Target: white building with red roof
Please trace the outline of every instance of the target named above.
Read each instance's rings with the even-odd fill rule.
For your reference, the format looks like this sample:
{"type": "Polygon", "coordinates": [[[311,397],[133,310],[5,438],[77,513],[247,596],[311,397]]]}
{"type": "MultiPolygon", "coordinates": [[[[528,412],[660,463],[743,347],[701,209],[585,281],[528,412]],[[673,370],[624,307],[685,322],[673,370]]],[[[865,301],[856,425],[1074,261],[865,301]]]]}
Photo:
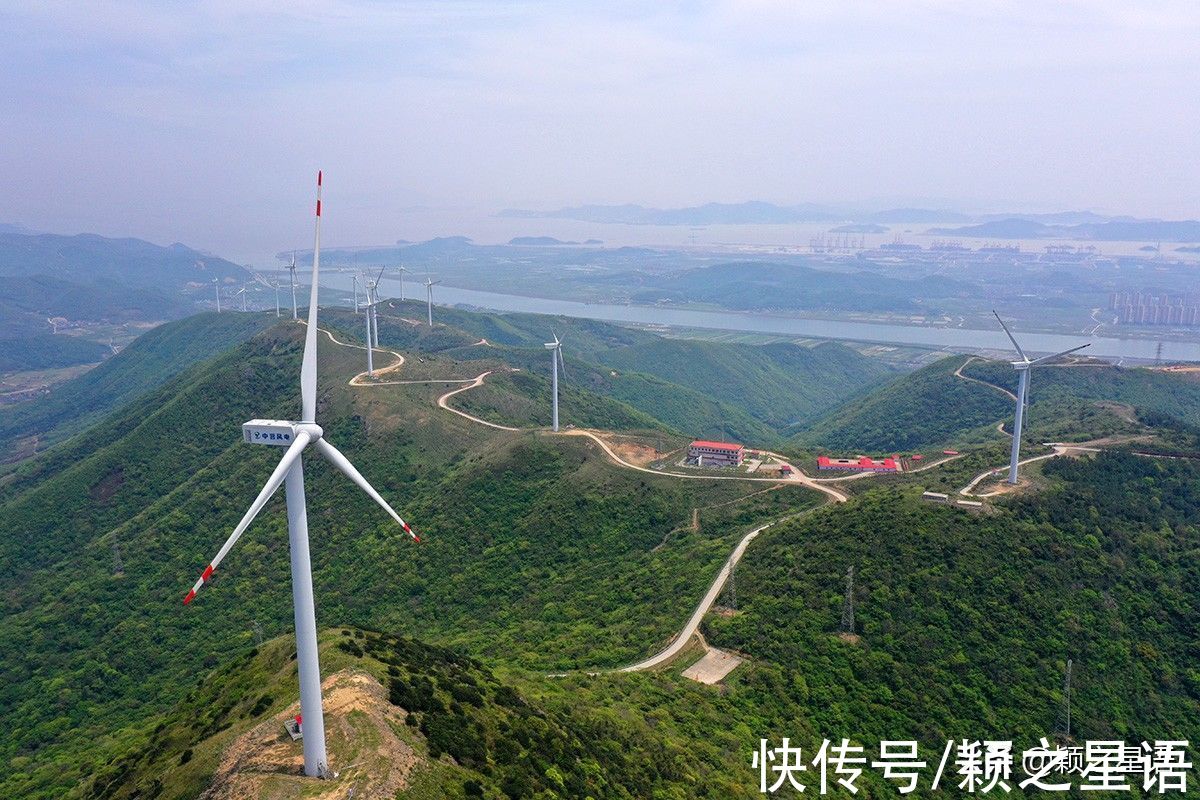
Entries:
{"type": "Polygon", "coordinates": [[[743,463],[745,448],[742,444],[697,440],[689,444],[688,455],[689,460],[695,460],[698,466],[712,467],[739,466],[743,463]]]}

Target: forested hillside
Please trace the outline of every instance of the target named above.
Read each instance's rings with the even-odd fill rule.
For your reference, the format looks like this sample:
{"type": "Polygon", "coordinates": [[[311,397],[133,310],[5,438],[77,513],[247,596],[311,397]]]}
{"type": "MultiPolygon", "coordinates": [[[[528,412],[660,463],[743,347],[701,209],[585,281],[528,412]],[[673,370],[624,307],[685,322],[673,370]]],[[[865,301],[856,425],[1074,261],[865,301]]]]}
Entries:
{"type": "Polygon", "coordinates": [[[1108,453],[1093,460],[1055,459],[1044,468],[1056,486],[982,517],[951,508],[924,504],[911,493],[875,492],[847,508],[832,510],[774,530],[750,551],[738,571],[738,616],[709,619],[709,640],[753,655],[763,666],[737,690],[754,731],[796,732],[797,722],[822,738],[850,737],[868,744],[883,738],[917,738],[933,744],[964,735],[1031,742],[1055,732],[1062,703],[1061,688],[1066,659],[1074,660],[1073,735],[1078,739],[1196,738],[1200,733],[1200,674],[1195,670],[1200,581],[1200,467],[1192,463],[1108,453]],[[856,642],[838,636],[847,569],[855,567],[856,642]]]}
{"type": "Polygon", "coordinates": [[[112,352],[107,345],[68,335],[57,336],[47,333],[18,338],[0,339],[0,372],[12,372],[25,370],[46,369],[99,362],[112,352]]]}
{"type": "Polygon", "coordinates": [[[55,388],[49,396],[21,404],[0,408],[0,452],[16,455],[22,451],[20,441],[37,435],[40,449],[78,431],[134,398],[153,390],[196,362],[213,356],[246,339],[276,322],[275,317],[258,314],[202,314],[154,328],[138,337],[130,346],[98,367],[55,388]]]}
{"type": "MultiPolygon", "coordinates": [[[[1135,409],[1167,414],[1190,425],[1200,425],[1200,380],[1186,373],[1172,373],[1146,368],[1121,368],[1097,364],[1089,364],[1081,366],[1048,367],[1037,370],[1030,380],[1030,404],[1052,412],[1081,400],[1129,404],[1135,409]]],[[[997,362],[977,361],[964,368],[964,374],[1016,390],[1015,372],[1009,365],[997,362]]]]}
{"type": "Polygon", "coordinates": [[[968,359],[964,355],[946,358],[897,379],[866,396],[846,403],[803,429],[792,441],[801,446],[867,453],[897,452],[939,445],[961,444],[965,437],[977,438],[987,432],[979,430],[1006,418],[1012,411],[1012,401],[995,389],[955,377],[954,372],[968,359]]]}
{"type": "MultiPolygon", "coordinates": [[[[0,759],[21,765],[0,781],[5,796],[57,797],[123,748],[120,732],[183,698],[187,676],[219,664],[257,623],[269,636],[290,629],[290,598],[282,500],[273,501],[197,603],[184,609],[181,596],[235,523],[270,468],[277,451],[241,445],[239,424],[252,416],[294,416],[300,328],[287,323],[211,362],[191,367],[170,383],[25,466],[0,491],[0,664],[0,723],[15,734],[0,742],[0,759]]],[[[614,665],[634,660],[670,637],[747,525],[816,500],[799,487],[736,502],[754,489],[737,483],[684,482],[617,469],[584,440],[502,436],[442,411],[433,415],[425,387],[396,387],[395,394],[355,393],[345,382],[359,367],[360,352],[336,346],[321,337],[321,418],[327,434],[411,520],[425,541],[414,547],[352,486],[316,458],[306,462],[316,578],[323,625],[358,624],[457,645],[501,663],[543,670],[614,665]],[[694,508],[701,508],[699,529],[690,526],[694,508]]]]}
{"type": "MultiPolygon", "coordinates": [[[[431,330],[414,322],[423,318],[424,305],[411,302],[385,304],[380,323],[380,343],[423,352],[445,352],[469,360],[499,359],[510,366],[549,377],[550,363],[543,344],[557,334],[563,341],[569,371],[561,378],[564,391],[579,389],[625,403],[684,435],[733,439],[760,446],[780,444],[783,430],[870,391],[895,372],[885,364],[839,344],[827,343],[812,348],[784,343],[761,346],[719,344],[673,339],[597,321],[527,314],[497,314],[437,309],[438,326],[431,330]],[[467,351],[483,338],[490,348],[467,351]]],[[[518,385],[531,409],[544,402],[549,387],[524,380],[518,385]]],[[[327,318],[348,336],[359,336],[360,317],[336,312],[327,318]]],[[[526,412],[516,416],[511,412],[495,414],[494,422],[544,424],[547,420],[526,412]]],[[[463,401],[482,407],[486,393],[463,401]]]]}

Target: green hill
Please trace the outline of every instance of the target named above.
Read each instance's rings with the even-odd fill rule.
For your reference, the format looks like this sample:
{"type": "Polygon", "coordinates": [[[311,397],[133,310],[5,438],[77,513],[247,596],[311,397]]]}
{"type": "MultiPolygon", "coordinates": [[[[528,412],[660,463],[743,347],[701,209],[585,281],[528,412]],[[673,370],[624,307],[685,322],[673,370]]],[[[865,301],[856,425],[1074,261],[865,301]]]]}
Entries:
{"type": "Polygon", "coordinates": [[[154,389],[196,362],[209,358],[246,339],[275,322],[275,318],[257,314],[222,314],[208,313],[165,324],[144,333],[120,353],[89,372],[57,386],[48,397],[17,405],[0,408],[0,451],[16,455],[22,453],[21,441],[32,436],[39,436],[39,450],[79,430],[136,397],[154,389]]]}
{"type": "MultiPolygon", "coordinates": [[[[1200,679],[1194,667],[1200,544],[1200,463],[1117,454],[1043,462],[1037,492],[996,502],[981,514],[921,502],[918,487],[881,488],[764,530],[736,570],[736,587],[703,625],[707,641],[750,657],[720,688],[681,679],[682,662],[651,674],[596,673],[653,654],[678,631],[740,537],[751,528],[814,508],[822,498],[805,487],[677,479],[618,468],[582,437],[495,431],[434,407],[445,383],[350,387],[364,354],[320,336],[318,410],[326,433],[418,530],[424,542],[414,546],[354,487],[316,456],[304,461],[325,674],[363,674],[383,687],[375,732],[413,751],[411,797],[760,797],[748,757],[762,737],[790,736],[808,748],[843,735],[871,748],[884,738],[918,739],[927,749],[954,737],[1031,740],[1054,732],[1064,662],[1076,662],[1076,738],[1194,738],[1200,679]],[[856,568],[856,639],[837,636],[846,568],[856,568]]],[[[286,713],[295,696],[290,643],[291,601],[282,497],[273,499],[197,601],[185,608],[181,597],[243,512],[280,453],[240,444],[239,425],[253,416],[294,417],[302,327],[286,320],[190,365],[136,398],[114,391],[105,417],[0,480],[0,730],[0,797],[195,797],[205,788],[245,733],[286,713]]],[[[946,359],[881,388],[822,419],[855,450],[895,435],[897,418],[918,441],[955,441],[1004,419],[1012,404],[994,389],[953,376],[962,359],[946,359]]],[[[411,375],[469,376],[510,363],[530,365],[456,398],[523,420],[544,412],[546,353],[504,315],[470,315],[474,325],[509,332],[511,343],[477,346],[472,330],[412,325],[400,316],[384,321],[384,343],[404,341],[411,375]]],[[[566,403],[598,424],[653,426],[658,419],[615,397],[630,376],[646,409],[657,391],[698,391],[572,355],[566,403]]],[[[212,326],[253,315],[203,315],[161,328],[155,350],[181,357],[212,326]]],[[[888,797],[896,788],[868,770],[860,797],[888,797]]],[[[592,357],[656,344],[651,339],[595,349],[592,357]]],[[[331,312],[328,319],[351,334],[362,318],[331,312]]],[[[343,720],[351,729],[367,721],[351,711],[343,720]]],[[[624,335],[595,327],[592,341],[624,335]]],[[[370,756],[373,733],[353,745],[370,756]]]]}
{"type": "MultiPolygon", "coordinates": [[[[478,659],[406,638],[353,628],[322,635],[322,661],[326,675],[344,676],[332,686],[335,702],[350,683],[361,687],[353,714],[326,727],[332,768],[346,772],[334,785],[369,796],[381,796],[390,772],[405,772],[403,796],[450,798],[487,797],[554,797],[643,798],[689,784],[693,778],[694,761],[681,742],[672,742],[645,723],[618,720],[593,708],[570,708],[538,701],[501,679],[478,659]],[[382,687],[377,698],[369,691],[376,684],[382,687]],[[386,739],[399,745],[386,750],[386,739]]],[[[130,751],[88,780],[74,796],[87,799],[145,797],[190,800],[206,790],[231,791],[233,779],[268,796],[283,794],[297,779],[247,765],[234,776],[220,770],[222,753],[248,755],[247,730],[281,730],[280,711],[294,703],[296,683],[290,636],[253,648],[239,647],[239,655],[201,679],[180,706],[147,722],[144,731],[130,737],[130,751]]],[[[299,743],[284,747],[298,753],[299,743]]]]}
{"type": "Polygon", "coordinates": [[[892,374],[886,365],[840,344],[826,343],[810,348],[789,344],[757,346],[656,338],[650,342],[598,354],[596,358],[600,363],[617,368],[651,374],[710,396],[731,406],[738,407],[776,430],[811,419],[843,402],[861,395],[892,374]]]}
{"type": "MultiPolygon", "coordinates": [[[[56,797],[126,751],[126,740],[152,717],[184,698],[191,675],[222,662],[257,622],[269,636],[291,629],[283,501],[274,500],[198,602],[184,609],[180,597],[232,527],[268,471],[278,452],[241,445],[238,426],[251,416],[293,416],[300,327],[284,323],[210,362],[194,365],[170,382],[21,468],[0,491],[0,725],[14,734],[0,741],[0,760],[21,765],[0,779],[3,796],[56,797]],[[114,550],[123,562],[123,574],[114,574],[114,550]]],[[[432,407],[429,386],[391,387],[385,392],[351,390],[345,380],[359,369],[359,354],[321,338],[320,406],[325,431],[422,533],[422,546],[407,544],[361,493],[316,458],[306,463],[317,589],[323,625],[358,624],[464,648],[497,663],[545,671],[622,664],[649,653],[681,624],[739,535],[755,522],[816,500],[801,487],[748,497],[757,488],[732,482],[689,482],[617,469],[586,440],[500,435],[432,407]],[[689,526],[694,508],[701,508],[699,530],[689,526]]]]}
{"type": "Polygon", "coordinates": [[[12,339],[0,339],[0,372],[12,372],[36,369],[46,369],[99,362],[112,353],[108,346],[74,336],[42,334],[12,339]]]}
{"type": "Polygon", "coordinates": [[[71,322],[101,322],[117,324],[133,321],[156,321],[183,316],[192,308],[191,303],[174,294],[167,294],[159,288],[131,288],[118,280],[101,283],[71,281],[62,278],[36,274],[0,278],[0,336],[5,338],[48,333],[53,329],[47,319],[61,317],[71,322]]]}
{"type": "Polygon", "coordinates": [[[1012,401],[994,389],[955,377],[954,373],[966,360],[965,355],[943,359],[899,378],[864,397],[853,400],[820,418],[794,436],[793,441],[798,446],[850,452],[888,453],[919,449],[940,445],[958,445],[986,434],[983,429],[1012,414],[1012,401]]]}
{"type": "Polygon", "coordinates": [[[82,285],[110,284],[171,294],[193,282],[209,289],[212,278],[245,280],[249,274],[244,268],[223,259],[194,250],[178,243],[164,247],[134,238],[108,238],[93,234],[75,235],[0,233],[0,276],[13,277],[47,276],[82,285]]]}
{"type": "MultiPolygon", "coordinates": [[[[1187,374],[1172,373],[1145,368],[1121,368],[1113,366],[1090,365],[1075,367],[1045,367],[1034,371],[1031,377],[1029,396],[1031,409],[1038,408],[1038,413],[1031,412],[1031,423],[1035,425],[1047,416],[1042,411],[1049,411],[1051,416],[1079,400],[1127,404],[1136,409],[1170,415],[1190,425],[1200,425],[1200,381],[1187,374]]],[[[964,369],[964,374],[1015,390],[1016,386],[1015,371],[1005,363],[976,361],[964,369]]]]}
{"type": "MultiPolygon", "coordinates": [[[[382,344],[434,353],[486,339],[494,348],[472,352],[454,350],[455,357],[475,359],[498,358],[513,367],[547,376],[551,369],[543,345],[555,332],[562,338],[571,374],[562,382],[565,392],[578,388],[622,402],[689,436],[720,436],[762,445],[778,444],[782,430],[800,420],[808,420],[879,385],[892,369],[843,345],[829,343],[810,348],[788,344],[760,346],[719,344],[667,338],[598,321],[528,314],[491,314],[438,308],[438,325],[433,329],[403,321],[416,319],[425,311],[422,304],[411,302],[386,307],[379,330],[382,344]]],[[[362,325],[360,318],[346,314],[331,322],[351,336],[362,337],[352,326],[362,325]]],[[[533,397],[536,387],[527,381],[523,386],[533,397]]],[[[530,417],[508,416],[510,423],[530,417]]]]}

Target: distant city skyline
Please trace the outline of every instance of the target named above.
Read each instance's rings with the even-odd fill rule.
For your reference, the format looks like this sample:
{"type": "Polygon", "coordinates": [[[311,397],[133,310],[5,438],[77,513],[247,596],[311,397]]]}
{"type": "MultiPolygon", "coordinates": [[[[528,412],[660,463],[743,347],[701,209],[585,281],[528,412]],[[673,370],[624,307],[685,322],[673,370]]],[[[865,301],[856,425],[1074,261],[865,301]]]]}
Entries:
{"type": "Polygon", "coordinates": [[[326,169],[331,244],[386,243],[406,235],[404,215],[420,205],[446,214],[446,233],[472,233],[451,228],[455,212],[627,203],[666,208],[752,200],[881,208],[912,205],[974,212],[1083,210],[1166,219],[1200,218],[1200,166],[1194,156],[1194,121],[1199,118],[1200,8],[1172,0],[1146,8],[1105,0],[1067,4],[926,2],[796,3],[770,0],[654,4],[423,2],[396,4],[303,0],[278,13],[269,3],[210,0],[187,6],[109,1],[91,4],[8,3],[0,12],[0,85],[8,101],[0,142],[5,154],[0,221],[58,233],[84,232],[184,243],[230,256],[269,251],[308,239],[308,187],[318,167],[326,169]]]}

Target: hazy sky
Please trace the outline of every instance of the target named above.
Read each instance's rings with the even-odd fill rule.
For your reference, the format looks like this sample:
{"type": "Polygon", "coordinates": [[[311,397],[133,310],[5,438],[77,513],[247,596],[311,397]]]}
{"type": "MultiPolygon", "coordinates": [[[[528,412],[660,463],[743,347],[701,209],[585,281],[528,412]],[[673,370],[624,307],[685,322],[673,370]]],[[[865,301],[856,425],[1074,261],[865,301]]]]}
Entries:
{"type": "Polygon", "coordinates": [[[1165,217],[1200,216],[1200,164],[1196,148],[1200,108],[1200,4],[1192,2],[970,0],[966,2],[858,2],[810,0],[726,2],[525,3],[212,0],[184,4],[7,0],[0,5],[0,150],[4,158],[0,220],[57,232],[91,231],[187,243],[229,254],[268,250],[308,238],[313,172],[325,168],[331,220],[339,242],[388,242],[404,234],[399,220],[410,205],[485,208],[631,202],[663,206],[761,198],[778,202],[937,203],[979,210],[1084,208],[1165,217]]]}

